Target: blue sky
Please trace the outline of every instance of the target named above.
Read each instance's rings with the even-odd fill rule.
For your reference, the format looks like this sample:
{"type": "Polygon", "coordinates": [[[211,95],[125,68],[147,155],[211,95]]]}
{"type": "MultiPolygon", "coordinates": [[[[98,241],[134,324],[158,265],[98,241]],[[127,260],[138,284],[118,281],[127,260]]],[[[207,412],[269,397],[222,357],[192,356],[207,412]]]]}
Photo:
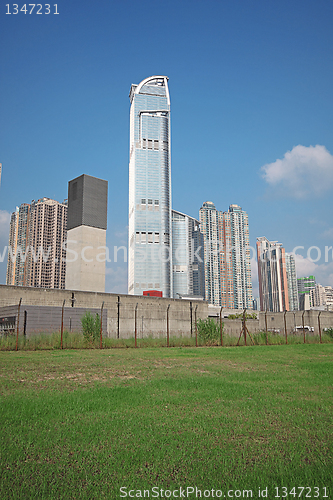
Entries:
{"type": "MultiPolygon", "coordinates": [[[[255,247],[256,237],[261,236],[282,242],[289,253],[297,246],[305,246],[298,251],[297,266],[299,276],[314,273],[319,283],[333,285],[333,267],[331,251],[325,263],[325,246],[333,246],[332,196],[333,190],[333,29],[333,5],[331,1],[281,1],[259,0],[138,2],[132,0],[112,1],[58,0],[58,15],[14,14],[6,15],[6,5],[1,6],[0,55],[1,78],[0,109],[0,161],[3,165],[0,193],[0,253],[8,241],[9,214],[19,204],[46,196],[61,201],[67,197],[67,181],[83,173],[109,180],[108,232],[107,239],[110,246],[127,244],[129,109],[128,93],[131,85],[155,74],[168,76],[171,100],[172,154],[172,195],[174,208],[196,217],[203,202],[211,199],[219,210],[227,210],[231,203],[238,203],[249,215],[251,245],[255,247]],[[307,258],[308,249],[314,246],[320,249],[322,256],[316,263],[307,258]]],[[[126,292],[127,272],[126,263],[108,263],[107,276],[107,291],[126,292]]],[[[5,283],[6,261],[0,264],[0,282],[5,283]]],[[[316,258],[319,251],[313,249],[309,257],[316,258]]],[[[256,291],[255,262],[253,280],[256,291]]]]}

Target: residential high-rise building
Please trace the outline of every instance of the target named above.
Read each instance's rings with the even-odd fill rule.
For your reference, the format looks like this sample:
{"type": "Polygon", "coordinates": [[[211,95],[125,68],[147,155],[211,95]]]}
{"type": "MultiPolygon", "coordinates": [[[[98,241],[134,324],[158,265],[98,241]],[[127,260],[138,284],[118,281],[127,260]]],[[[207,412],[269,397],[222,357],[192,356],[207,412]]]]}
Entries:
{"type": "Polygon", "coordinates": [[[66,281],[66,289],[99,292],[105,292],[106,235],[107,223],[107,207],[108,181],[84,174],[68,182],[68,210],[67,233],[67,254],[66,281]],[[104,249],[105,259],[103,255],[104,249]]]}
{"type": "Polygon", "coordinates": [[[130,113],[129,209],[129,251],[128,274],[128,294],[142,295],[144,290],[151,289],[162,291],[164,297],[173,297],[172,246],[171,185],[170,130],[170,100],[168,86],[168,78],[164,76],[152,76],[144,80],[138,85],[132,85],[129,96],[131,104],[130,113]]]}
{"type": "Polygon", "coordinates": [[[218,213],[213,202],[209,201],[204,203],[199,212],[200,227],[204,240],[204,262],[205,284],[205,298],[210,304],[221,305],[220,252],[220,238],[218,220],[218,213]]]}
{"type": "Polygon", "coordinates": [[[270,241],[264,237],[259,237],[257,241],[258,276],[259,282],[260,306],[260,310],[265,311],[278,312],[289,311],[288,281],[287,277],[285,257],[285,250],[282,245],[276,241],[270,241]]]}
{"type": "Polygon", "coordinates": [[[200,227],[204,238],[205,293],[205,298],[212,304],[218,305],[229,308],[241,309],[246,308],[251,310],[253,306],[249,239],[248,215],[240,206],[232,204],[226,212],[216,210],[214,203],[205,201],[199,212],[200,227]]]}
{"type": "Polygon", "coordinates": [[[299,310],[304,310],[305,306],[304,304],[308,304],[308,307],[313,307],[314,305],[312,299],[314,298],[311,294],[311,290],[315,288],[316,283],[315,276],[311,275],[306,277],[297,278],[298,295],[299,305],[299,310]]]}
{"type": "Polygon", "coordinates": [[[178,298],[184,296],[195,296],[204,298],[204,265],[203,261],[204,257],[203,252],[204,246],[203,241],[203,237],[200,231],[200,225],[198,220],[182,213],[172,210],[172,249],[173,271],[173,297],[178,298]]]}
{"type": "Polygon", "coordinates": [[[316,284],[315,287],[310,290],[311,300],[313,307],[320,307],[326,305],[326,292],[325,288],[329,287],[325,287],[320,284],[316,284]]]}
{"type": "Polygon", "coordinates": [[[289,309],[291,311],[295,311],[299,310],[299,308],[297,282],[295,259],[294,254],[285,254],[286,271],[287,277],[288,287],[289,309]]]}
{"type": "Polygon", "coordinates": [[[12,258],[17,255],[17,243],[18,231],[19,211],[19,207],[16,207],[16,211],[12,213],[10,222],[9,239],[9,248],[7,264],[6,279],[6,285],[15,285],[15,278],[16,262],[17,258],[12,258]]]}
{"type": "Polygon", "coordinates": [[[12,214],[10,228],[6,284],[25,286],[65,289],[66,252],[64,246],[66,238],[67,216],[67,205],[47,198],[43,198],[30,204],[23,204],[12,214]]]}

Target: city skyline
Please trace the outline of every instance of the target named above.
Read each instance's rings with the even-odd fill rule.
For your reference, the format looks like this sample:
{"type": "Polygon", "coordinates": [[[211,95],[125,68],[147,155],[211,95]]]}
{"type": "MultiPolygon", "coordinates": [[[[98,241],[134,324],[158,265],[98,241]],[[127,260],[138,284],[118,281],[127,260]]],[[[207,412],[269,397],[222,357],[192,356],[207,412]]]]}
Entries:
{"type": "MultiPolygon", "coordinates": [[[[60,1],[58,16],[3,16],[1,39],[7,50],[1,54],[2,75],[1,121],[0,253],[8,241],[10,215],[17,206],[32,199],[47,197],[60,201],[66,197],[67,181],[84,173],[110,181],[107,245],[127,245],[128,86],[152,74],[167,74],[170,78],[170,90],[172,97],[172,207],[197,219],[198,211],[204,200],[213,199],[218,207],[237,203],[249,213],[251,246],[255,248],[255,238],[264,233],[269,240],[282,240],[288,253],[298,246],[296,262],[298,276],[314,275],[323,286],[333,284],[333,268],[331,254],[325,263],[325,246],[332,246],[333,229],[328,205],[332,192],[333,151],[332,116],[332,3],[323,1],[315,5],[305,0],[300,9],[283,1],[277,5],[260,1],[254,5],[235,3],[170,3],[168,13],[158,5],[152,12],[148,4],[125,6],[102,2],[93,13],[75,0],[69,5],[60,1]],[[145,33],[138,27],[153,20],[157,12],[163,14],[160,25],[145,33]],[[131,49],[138,41],[148,58],[133,58],[131,49]],[[151,42],[154,36],[164,40],[163,48],[151,42]]],[[[127,263],[107,264],[107,291],[127,291],[127,263]]],[[[6,260],[0,264],[0,282],[5,283],[6,260]]]]}

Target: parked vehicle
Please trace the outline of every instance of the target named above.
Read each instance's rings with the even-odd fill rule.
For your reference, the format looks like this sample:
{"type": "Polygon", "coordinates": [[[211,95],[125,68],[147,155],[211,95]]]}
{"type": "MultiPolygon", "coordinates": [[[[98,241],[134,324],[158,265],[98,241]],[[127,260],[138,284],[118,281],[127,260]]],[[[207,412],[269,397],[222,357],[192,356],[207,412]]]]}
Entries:
{"type": "MultiPolygon", "coordinates": [[[[309,325],[304,325],[304,330],[308,332],[314,332],[314,327],[308,326],[309,325]]],[[[293,333],[302,332],[303,332],[303,327],[302,325],[300,326],[296,326],[293,331],[295,332],[293,333]]]]}

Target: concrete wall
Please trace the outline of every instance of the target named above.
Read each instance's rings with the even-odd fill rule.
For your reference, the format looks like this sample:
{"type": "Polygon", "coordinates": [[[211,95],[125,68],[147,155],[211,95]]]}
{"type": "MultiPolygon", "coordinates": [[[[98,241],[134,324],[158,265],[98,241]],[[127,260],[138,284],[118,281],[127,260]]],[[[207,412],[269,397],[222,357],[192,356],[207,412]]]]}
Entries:
{"type": "Polygon", "coordinates": [[[194,311],[197,305],[197,318],[206,318],[208,314],[208,303],[201,301],[192,301],[152,297],[77,291],[52,289],[43,289],[0,285],[0,306],[9,306],[17,304],[22,297],[22,305],[49,306],[61,307],[65,299],[65,306],[71,306],[73,300],[74,308],[100,309],[103,302],[105,310],[107,310],[107,333],[109,337],[117,338],[118,334],[120,338],[134,337],[135,323],[135,309],[137,305],[137,332],[139,337],[151,335],[155,337],[165,336],[167,328],[167,309],[169,305],[169,329],[170,335],[183,335],[187,336],[191,334],[191,303],[192,305],[192,330],[194,334],[194,311]]]}
{"type": "MultiPolygon", "coordinates": [[[[28,305],[22,304],[20,308],[19,327],[19,334],[25,334],[28,336],[34,333],[52,333],[61,331],[62,311],[62,307],[28,305]]],[[[64,331],[81,332],[82,328],[81,318],[88,309],[94,315],[101,312],[99,309],[95,309],[64,307],[63,327],[64,331]]],[[[0,318],[7,317],[11,317],[15,316],[15,332],[16,332],[18,317],[18,305],[10,306],[0,307],[0,318]]],[[[103,308],[103,319],[102,323],[103,335],[107,335],[107,310],[103,308]]]]}
{"type": "MultiPolygon", "coordinates": [[[[127,338],[134,336],[135,324],[135,310],[137,306],[137,332],[138,338],[149,336],[158,337],[166,337],[167,325],[167,309],[169,305],[169,329],[170,335],[185,336],[191,336],[191,314],[192,316],[192,335],[195,331],[195,308],[197,319],[202,318],[212,317],[219,321],[220,308],[203,301],[192,301],[173,299],[92,292],[50,289],[43,289],[0,285],[0,307],[17,305],[22,297],[22,307],[31,305],[40,306],[55,306],[61,308],[65,299],[65,310],[80,308],[99,311],[103,302],[107,316],[106,320],[108,336],[114,338],[127,338]],[[74,307],[71,307],[72,299],[74,307]]],[[[242,327],[241,320],[232,320],[225,317],[232,313],[239,313],[240,311],[223,309],[222,313],[224,325],[224,330],[226,334],[238,337],[242,327]]],[[[280,330],[280,334],[284,334],[284,313],[268,313],[266,317],[268,330],[280,330]]],[[[247,327],[252,334],[266,329],[265,312],[256,312],[258,320],[247,320],[247,327]]],[[[294,327],[302,325],[302,312],[286,312],[287,333],[292,334],[294,327]]],[[[314,327],[316,335],[319,331],[318,322],[318,311],[311,311],[304,312],[304,324],[314,327]]],[[[333,312],[324,312],[320,314],[321,329],[333,327],[333,312]]]]}

